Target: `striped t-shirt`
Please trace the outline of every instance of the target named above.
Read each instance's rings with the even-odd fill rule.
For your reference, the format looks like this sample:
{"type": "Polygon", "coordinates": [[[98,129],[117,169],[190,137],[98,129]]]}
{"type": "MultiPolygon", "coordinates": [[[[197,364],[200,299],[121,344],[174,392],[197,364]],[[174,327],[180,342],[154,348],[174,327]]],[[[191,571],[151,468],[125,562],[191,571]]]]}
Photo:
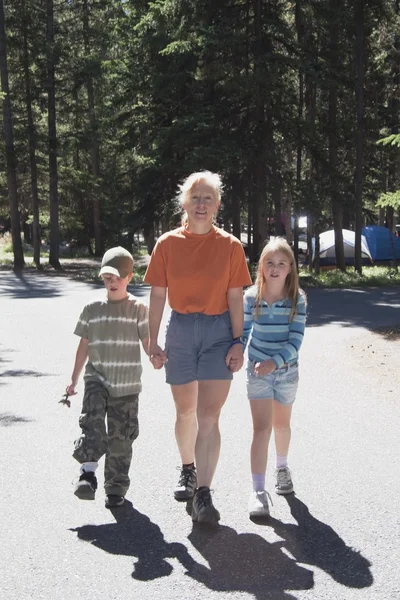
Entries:
{"type": "Polygon", "coordinates": [[[142,368],[141,364],[140,341],[149,337],[148,324],[148,307],[129,293],[127,298],[121,301],[94,301],[85,306],[80,316],[74,332],[78,336],[88,340],[88,360],[85,371],[85,379],[95,377],[103,383],[112,397],[118,397],[140,393],[142,368]]]}
{"type": "Polygon", "coordinates": [[[306,305],[305,296],[299,291],[296,307],[296,311],[292,321],[289,321],[292,305],[292,301],[288,299],[279,300],[270,306],[266,301],[262,300],[256,317],[256,287],[252,286],[244,294],[244,322],[243,335],[246,345],[249,340],[248,355],[250,361],[259,362],[272,359],[278,368],[289,363],[295,363],[298,359],[298,353],[303,340],[306,320],[306,305]]]}

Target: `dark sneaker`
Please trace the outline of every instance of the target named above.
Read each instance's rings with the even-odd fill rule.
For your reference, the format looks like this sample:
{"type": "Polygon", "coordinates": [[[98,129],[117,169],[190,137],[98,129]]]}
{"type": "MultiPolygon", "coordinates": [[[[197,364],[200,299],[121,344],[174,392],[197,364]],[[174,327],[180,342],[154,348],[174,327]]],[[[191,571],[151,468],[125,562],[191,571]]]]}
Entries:
{"type": "Polygon", "coordinates": [[[220,514],[213,504],[209,487],[202,487],[196,491],[193,499],[192,510],[192,518],[193,522],[209,524],[216,524],[220,519],[220,514]]]}
{"type": "Polygon", "coordinates": [[[97,487],[97,480],[94,472],[90,471],[86,472],[84,471],[80,476],[78,481],[75,486],[74,490],[74,494],[80,499],[85,500],[94,500],[97,487]]]}
{"type": "Polygon", "coordinates": [[[177,485],[174,491],[174,496],[176,500],[183,501],[193,498],[197,486],[197,482],[196,467],[191,467],[189,468],[182,468],[179,480],[177,485]]]}
{"type": "Polygon", "coordinates": [[[110,495],[106,495],[105,506],[107,508],[113,508],[121,506],[124,503],[125,499],[124,497],[119,495],[109,494],[110,495]]]}
{"type": "Polygon", "coordinates": [[[291,477],[291,473],[288,467],[282,467],[275,470],[276,479],[275,492],[280,495],[291,494],[294,490],[293,482],[291,477]]]}

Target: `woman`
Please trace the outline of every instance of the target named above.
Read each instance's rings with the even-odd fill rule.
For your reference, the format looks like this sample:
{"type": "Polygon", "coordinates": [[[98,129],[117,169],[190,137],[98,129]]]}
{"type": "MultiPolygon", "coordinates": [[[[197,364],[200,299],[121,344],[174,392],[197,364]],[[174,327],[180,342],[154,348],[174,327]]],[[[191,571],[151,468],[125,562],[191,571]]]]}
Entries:
{"type": "Polygon", "coordinates": [[[182,462],[181,475],[174,495],[177,500],[192,500],[192,521],[215,524],[221,517],[212,502],[210,487],[219,457],[220,447],[219,416],[228,394],[233,374],[243,366],[242,330],[243,326],[243,287],[252,284],[242,246],[238,239],[213,225],[213,221],[220,205],[222,186],[219,175],[205,171],[191,174],[180,187],[179,200],[185,215],[182,226],[161,236],[153,251],[144,280],[151,285],[149,321],[149,356],[155,368],[166,367],[166,381],[170,384],[176,408],[175,434],[182,462]],[[159,328],[166,300],[167,291],[172,313],[167,330],[165,351],[158,344],[159,328]]]}

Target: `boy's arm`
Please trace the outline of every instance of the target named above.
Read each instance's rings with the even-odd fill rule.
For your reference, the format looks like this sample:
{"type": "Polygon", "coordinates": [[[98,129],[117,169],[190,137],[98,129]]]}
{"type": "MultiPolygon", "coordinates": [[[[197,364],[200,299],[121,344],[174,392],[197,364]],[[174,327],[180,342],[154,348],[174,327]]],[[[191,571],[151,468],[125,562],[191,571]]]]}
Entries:
{"type": "Polygon", "coordinates": [[[75,362],[72,374],[70,383],[66,386],[66,393],[71,396],[76,394],[75,388],[78,382],[81,373],[86,363],[88,356],[88,339],[84,338],[81,338],[76,352],[75,362]]]}
{"type": "Polygon", "coordinates": [[[141,339],[141,343],[144,351],[148,356],[149,354],[149,347],[148,349],[149,343],[149,338],[147,337],[143,339],[141,339]]]}

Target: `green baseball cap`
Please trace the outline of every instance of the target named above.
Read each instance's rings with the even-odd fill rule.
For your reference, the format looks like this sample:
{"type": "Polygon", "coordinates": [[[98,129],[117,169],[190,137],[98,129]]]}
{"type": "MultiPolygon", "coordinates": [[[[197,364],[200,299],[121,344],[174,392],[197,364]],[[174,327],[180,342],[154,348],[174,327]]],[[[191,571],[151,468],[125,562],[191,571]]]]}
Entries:
{"type": "Polygon", "coordinates": [[[99,275],[100,277],[104,274],[112,274],[124,279],[129,273],[133,272],[133,256],[126,250],[119,246],[110,249],[104,254],[101,265],[101,269],[99,275]]]}

